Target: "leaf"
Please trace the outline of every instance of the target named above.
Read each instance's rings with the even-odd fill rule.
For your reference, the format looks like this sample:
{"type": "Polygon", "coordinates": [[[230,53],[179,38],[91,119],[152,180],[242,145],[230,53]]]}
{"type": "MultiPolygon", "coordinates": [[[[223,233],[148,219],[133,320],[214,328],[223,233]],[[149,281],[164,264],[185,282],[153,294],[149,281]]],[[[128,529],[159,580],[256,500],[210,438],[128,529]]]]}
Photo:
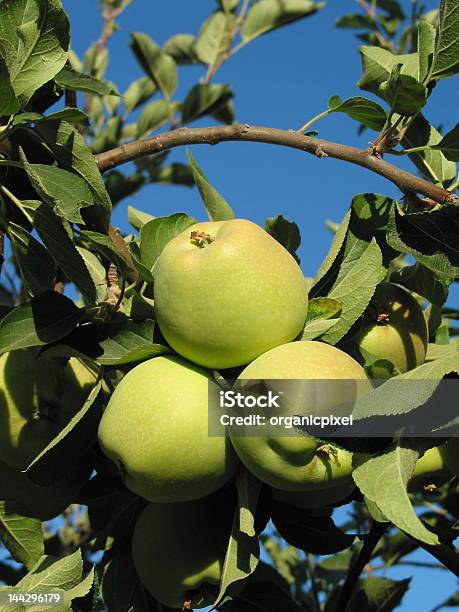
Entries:
{"type": "Polygon", "coordinates": [[[178,65],[187,65],[200,63],[198,58],[196,55],[194,47],[196,39],[194,35],[190,34],[177,34],[169,38],[163,46],[163,51],[172,57],[178,65]]]}
{"type": "Polygon", "coordinates": [[[404,266],[398,271],[392,274],[390,278],[391,282],[401,284],[409,290],[414,292],[424,297],[433,304],[440,306],[444,304],[448,296],[449,282],[444,283],[444,279],[439,279],[432,270],[416,262],[413,266],[404,266]]]}
{"type": "Polygon", "coordinates": [[[346,215],[335,233],[331,247],[320,266],[312,285],[313,295],[318,295],[321,291],[322,284],[324,283],[327,276],[332,269],[333,265],[336,261],[345,241],[351,215],[351,210],[346,215]]]}
{"type": "Polygon", "coordinates": [[[154,95],[157,90],[157,87],[154,81],[148,76],[144,76],[132,82],[123,95],[124,108],[127,115],[137,108],[154,95]]]}
{"type": "Polygon", "coordinates": [[[166,217],[159,217],[150,221],[141,227],[140,234],[140,248],[141,262],[151,271],[165,246],[173,238],[184,231],[189,227],[195,224],[196,220],[183,213],[177,213],[166,217]]]}
{"type": "Polygon", "coordinates": [[[304,341],[309,340],[313,340],[321,336],[326,332],[332,328],[340,319],[335,318],[330,319],[319,319],[315,320],[307,321],[303,329],[300,340],[304,341]]]}
{"type": "Polygon", "coordinates": [[[441,150],[447,159],[453,162],[459,162],[459,122],[455,127],[442,138],[438,144],[432,146],[432,148],[437,150],[441,150]]]}
{"type": "Polygon", "coordinates": [[[97,437],[97,428],[101,418],[105,401],[102,386],[99,381],[91,391],[87,399],[82,407],[56,436],[34,459],[25,472],[31,481],[40,486],[48,486],[62,480],[71,468],[77,463],[79,458],[85,453],[94,442],[97,437]]]}
{"type": "Polygon", "coordinates": [[[16,586],[18,590],[25,592],[31,591],[42,592],[54,592],[59,589],[65,591],[75,588],[81,581],[83,566],[81,551],[78,549],[72,554],[59,558],[50,555],[44,556],[31,568],[30,572],[19,581],[16,586]]]}
{"type": "Polygon", "coordinates": [[[436,33],[435,29],[428,21],[421,19],[418,23],[417,33],[418,35],[418,46],[419,68],[419,81],[422,83],[429,80],[427,78],[432,64],[435,45],[435,41],[436,33]]]}
{"type": "Polygon", "coordinates": [[[439,23],[435,48],[431,78],[438,79],[449,77],[459,73],[459,7],[456,0],[441,0],[439,12],[439,23]]]}
{"type": "MultiPolygon", "coordinates": [[[[93,247],[110,263],[115,263],[119,271],[125,272],[129,267],[129,266],[126,260],[126,253],[120,251],[109,236],[100,233],[87,230],[81,230],[80,234],[84,239],[88,240],[93,247]]],[[[122,240],[125,245],[124,240],[120,235],[120,240],[122,240]]],[[[126,245],[126,251],[128,255],[129,253],[126,245]]]]}
{"type": "Polygon", "coordinates": [[[129,222],[136,230],[140,230],[143,225],[155,218],[154,216],[144,212],[131,206],[128,206],[127,213],[129,222]]]}
{"type": "Polygon", "coordinates": [[[145,108],[138,119],[137,126],[137,138],[144,136],[148,133],[156,130],[159,128],[168,120],[170,113],[173,113],[173,108],[169,101],[165,100],[159,100],[152,103],[145,108]]]}
{"type": "Polygon", "coordinates": [[[37,89],[52,79],[62,68],[67,61],[70,39],[70,27],[68,18],[63,8],[60,0],[17,0],[13,2],[0,2],[0,39],[7,46],[6,61],[9,70],[11,82],[16,95],[23,106],[27,103],[37,89]]]}
{"type": "Polygon", "coordinates": [[[200,62],[210,65],[214,65],[220,57],[228,48],[231,43],[231,31],[234,26],[235,16],[231,14],[226,14],[222,11],[216,11],[206,20],[201,29],[194,45],[194,51],[200,62]]]}
{"type": "Polygon", "coordinates": [[[397,447],[379,456],[371,457],[360,456],[361,463],[353,470],[353,478],[362,493],[377,506],[390,522],[413,537],[427,544],[434,545],[439,543],[437,535],[428,530],[417,516],[412,506],[406,489],[408,481],[412,474],[419,453],[411,449],[398,446],[397,447]]]}
{"type": "MultiPolygon", "coordinates": [[[[356,536],[347,534],[338,528],[330,516],[319,516],[307,510],[278,503],[274,503],[272,509],[272,520],[276,529],[289,544],[304,551],[319,555],[335,554],[351,546],[356,541],[356,536]]],[[[316,495],[320,496],[320,491],[317,491],[316,495]]]]}
{"type": "Polygon", "coordinates": [[[411,582],[411,578],[397,581],[378,576],[369,576],[359,582],[359,586],[352,595],[347,608],[348,612],[360,612],[364,610],[367,612],[380,612],[384,610],[394,610],[401,602],[408,590],[411,582]]]}
{"type": "Polygon", "coordinates": [[[262,489],[262,483],[257,479],[247,470],[241,470],[236,480],[236,487],[238,492],[239,508],[239,521],[240,531],[250,537],[256,537],[255,522],[255,512],[258,504],[258,500],[262,489]]]}
{"type": "Polygon", "coordinates": [[[268,218],[265,223],[265,230],[287,249],[286,250],[294,256],[297,261],[300,261],[296,255],[296,252],[301,243],[301,238],[300,231],[296,223],[285,219],[281,214],[274,218],[268,218]]]}
{"type": "Polygon", "coordinates": [[[0,116],[6,116],[11,115],[17,112],[19,108],[19,102],[12,86],[8,69],[4,58],[1,54],[2,48],[1,39],[0,42],[0,116]]]}
{"type": "Polygon", "coordinates": [[[136,58],[140,65],[146,73],[156,84],[163,94],[166,99],[170,99],[176,90],[178,82],[177,71],[176,65],[174,59],[162,50],[148,35],[141,33],[132,33],[131,48],[136,58]]]}
{"type": "Polygon", "coordinates": [[[57,341],[72,331],[84,315],[84,310],[79,310],[71,300],[63,295],[53,291],[49,291],[34,298],[29,302],[15,308],[0,321],[0,354],[8,351],[51,343],[57,341]]]}
{"type": "MultiPolygon", "coordinates": [[[[86,267],[93,281],[96,291],[96,302],[100,303],[105,300],[107,291],[106,271],[96,254],[84,248],[76,246],[77,250],[84,261],[86,267]]],[[[86,305],[91,306],[91,303],[86,305]]]]}
{"type": "Polygon", "coordinates": [[[11,502],[0,501],[0,539],[9,551],[16,562],[24,564],[26,568],[30,569],[44,553],[44,549],[43,534],[40,519],[25,517],[20,515],[20,507],[11,502]]]}
{"type": "Polygon", "coordinates": [[[381,251],[374,238],[362,254],[354,261],[353,254],[349,255],[352,265],[344,275],[338,278],[327,297],[334,299],[342,304],[342,311],[339,321],[328,331],[323,334],[322,339],[331,344],[338,342],[362,314],[366,308],[375,290],[376,286],[381,281],[382,259],[381,251]]]}
{"type": "Polygon", "coordinates": [[[209,217],[210,221],[216,221],[227,220],[235,218],[234,213],[226,201],[211,185],[190,151],[187,151],[187,156],[190,163],[195,181],[209,217]]]}
{"type": "Polygon", "coordinates": [[[242,39],[246,41],[252,40],[261,35],[295,21],[312,15],[324,6],[324,2],[316,3],[309,0],[262,0],[252,5],[243,23],[241,31],[242,39]]]}
{"type": "Polygon", "coordinates": [[[227,84],[220,84],[210,83],[208,84],[199,84],[194,86],[188,93],[182,108],[182,122],[186,124],[196,120],[202,116],[211,114],[224,105],[234,96],[227,84]]]}
{"type": "Polygon", "coordinates": [[[387,81],[394,67],[398,64],[402,64],[401,73],[417,79],[419,75],[419,61],[417,53],[402,55],[394,55],[390,51],[374,46],[362,46],[360,49],[363,73],[361,78],[357,84],[359,88],[373,93],[379,96],[379,86],[385,81],[387,81]]]}
{"type": "Polygon", "coordinates": [[[411,255],[421,264],[432,271],[446,287],[451,280],[459,275],[459,238],[458,234],[459,220],[459,211],[456,207],[448,206],[426,213],[402,214],[399,208],[394,208],[391,213],[387,231],[387,240],[391,247],[401,252],[411,255]]]}
{"type": "MultiPolygon", "coordinates": [[[[419,171],[429,179],[435,182],[445,186],[456,178],[456,164],[448,160],[441,151],[432,149],[410,154],[409,155],[410,160],[415,164],[419,171]]],[[[402,139],[402,143],[405,148],[411,148],[423,146],[428,146],[432,147],[437,144],[442,140],[442,135],[432,126],[428,122],[421,114],[413,121],[402,139]]]]}
{"type": "Polygon", "coordinates": [[[66,65],[55,77],[55,82],[62,87],[67,89],[86,92],[87,93],[103,96],[120,96],[113,84],[99,79],[89,75],[84,74],[73,69],[66,65]]]}
{"type": "Polygon", "coordinates": [[[57,167],[40,164],[29,164],[23,155],[21,155],[22,164],[32,185],[37,193],[43,201],[48,203],[51,207],[55,207],[55,212],[61,217],[73,223],[84,223],[80,213],[81,208],[87,207],[94,204],[94,196],[87,182],[77,175],[57,167]]]}
{"type": "Polygon", "coordinates": [[[308,304],[307,323],[316,320],[323,320],[332,319],[341,313],[341,304],[336,300],[326,297],[318,297],[310,300],[308,304]]]}
{"type": "Polygon", "coordinates": [[[93,566],[90,571],[84,579],[78,584],[65,592],[64,597],[64,604],[70,606],[73,600],[82,598],[86,596],[94,587],[96,577],[95,573],[95,569],[93,566]]]}
{"type": "Polygon", "coordinates": [[[242,531],[240,507],[244,504],[245,509],[242,515],[243,519],[245,513],[250,513],[254,518],[258,501],[258,495],[248,496],[243,493],[244,487],[240,484],[238,489],[239,505],[235,512],[232,529],[227,549],[223,566],[219,593],[217,598],[213,605],[216,607],[223,601],[225,595],[230,595],[234,592],[238,592],[238,587],[237,583],[248,578],[255,570],[257,566],[260,552],[258,538],[256,535],[250,536],[242,531]]]}
{"type": "Polygon", "coordinates": [[[346,114],[353,119],[359,122],[369,128],[378,131],[382,129],[385,123],[387,115],[384,109],[378,104],[372,101],[362,97],[355,97],[349,98],[343,101],[337,96],[333,96],[328,100],[329,112],[332,113],[341,112],[346,114]]]}
{"type": "Polygon", "coordinates": [[[350,14],[340,17],[336,22],[336,26],[345,29],[367,29],[372,30],[374,26],[374,22],[368,15],[356,14],[350,14]]]}
{"type": "Polygon", "coordinates": [[[8,236],[11,241],[22,276],[32,295],[39,294],[53,289],[56,273],[56,267],[53,260],[47,250],[26,230],[22,227],[10,221],[8,225],[8,236]]]}
{"type": "Polygon", "coordinates": [[[144,321],[140,322],[128,321],[126,325],[117,333],[100,342],[100,346],[103,351],[101,355],[97,357],[97,362],[103,365],[123,365],[140,362],[170,352],[166,346],[153,342],[153,335],[154,323],[151,321],[144,321]]]}
{"type": "Polygon", "coordinates": [[[35,228],[56,263],[62,270],[70,281],[74,283],[88,302],[94,304],[96,300],[96,289],[93,281],[80,254],[78,252],[74,244],[64,229],[60,220],[48,206],[43,205],[35,211],[34,222],[35,228]]]}
{"type": "Polygon", "coordinates": [[[412,77],[400,73],[402,65],[397,63],[392,70],[389,79],[383,82],[379,87],[380,93],[390,106],[392,111],[400,115],[407,116],[416,115],[423,107],[427,100],[427,88],[412,77]]]}
{"type": "Polygon", "coordinates": [[[88,148],[79,132],[72,126],[64,121],[56,122],[51,121],[40,123],[35,129],[51,150],[58,161],[60,166],[79,175],[88,183],[97,197],[98,202],[97,209],[102,227],[108,228],[112,205],[103,180],[92,152],[88,148]]]}

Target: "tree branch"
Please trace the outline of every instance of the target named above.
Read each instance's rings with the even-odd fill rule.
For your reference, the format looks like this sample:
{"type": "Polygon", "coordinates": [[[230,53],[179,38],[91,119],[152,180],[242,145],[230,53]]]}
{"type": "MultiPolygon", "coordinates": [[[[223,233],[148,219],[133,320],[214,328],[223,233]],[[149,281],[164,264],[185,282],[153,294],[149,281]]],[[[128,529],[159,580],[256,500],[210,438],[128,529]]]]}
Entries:
{"type": "Polygon", "coordinates": [[[435,546],[426,544],[420,541],[415,540],[417,544],[429,553],[456,576],[459,577],[459,553],[458,549],[450,547],[445,544],[440,544],[435,546]]]}
{"type": "Polygon", "coordinates": [[[4,262],[4,244],[5,234],[3,230],[0,230],[0,273],[4,262]]]}
{"type": "Polygon", "coordinates": [[[320,158],[329,157],[342,160],[369,169],[397,185],[402,192],[417,192],[441,204],[449,203],[459,205],[459,197],[451,192],[396,167],[365,150],[303,135],[296,132],[264,127],[234,124],[232,125],[198,128],[183,128],[163,133],[150,139],[146,139],[123,145],[95,156],[99,168],[102,172],[138,158],[184,145],[201,144],[214,145],[225,141],[248,142],[258,142],[293,148],[315,155],[320,158]]]}
{"type": "Polygon", "coordinates": [[[337,604],[336,609],[345,612],[356,585],[362,572],[371,559],[374,549],[385,532],[390,527],[390,523],[384,523],[374,522],[371,530],[366,536],[360,552],[355,562],[351,568],[345,582],[342,586],[337,604]]]}

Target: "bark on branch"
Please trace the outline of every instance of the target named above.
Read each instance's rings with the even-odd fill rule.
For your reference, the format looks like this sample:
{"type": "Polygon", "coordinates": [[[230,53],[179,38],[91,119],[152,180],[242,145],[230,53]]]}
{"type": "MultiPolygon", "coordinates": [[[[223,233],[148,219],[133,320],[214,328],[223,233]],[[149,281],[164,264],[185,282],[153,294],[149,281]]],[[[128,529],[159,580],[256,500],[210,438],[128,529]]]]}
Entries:
{"type": "Polygon", "coordinates": [[[215,145],[221,142],[233,141],[240,142],[257,142],[293,148],[312,154],[320,158],[330,157],[358,165],[379,174],[395,184],[403,193],[414,192],[421,194],[440,204],[452,203],[459,206],[459,197],[449,191],[402,170],[365,150],[303,135],[297,132],[264,127],[235,124],[231,125],[199,128],[182,128],[164,133],[154,137],[123,145],[109,151],[96,155],[96,160],[102,172],[138,158],[184,145],[203,144],[215,145]]]}

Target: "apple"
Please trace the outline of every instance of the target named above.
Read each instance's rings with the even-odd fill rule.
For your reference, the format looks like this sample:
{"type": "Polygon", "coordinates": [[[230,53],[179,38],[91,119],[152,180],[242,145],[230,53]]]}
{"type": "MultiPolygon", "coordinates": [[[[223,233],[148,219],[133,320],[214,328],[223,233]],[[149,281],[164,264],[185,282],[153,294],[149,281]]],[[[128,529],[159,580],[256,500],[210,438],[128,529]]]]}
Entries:
{"type": "Polygon", "coordinates": [[[274,500],[290,506],[301,508],[322,508],[326,506],[333,505],[343,500],[351,495],[355,488],[353,480],[336,486],[331,486],[323,489],[318,486],[316,490],[312,491],[282,491],[277,489],[273,489],[272,496],[274,500]]]}
{"type": "Polygon", "coordinates": [[[453,476],[446,459],[446,444],[442,444],[441,446],[428,449],[416,462],[414,471],[408,485],[408,490],[413,491],[432,491],[449,481],[453,476]]]}
{"type": "Polygon", "coordinates": [[[83,405],[96,381],[96,373],[74,357],[69,360],[49,359],[44,356],[38,358],[38,348],[11,351],[0,356],[0,460],[19,470],[24,470],[31,462],[51,441],[83,405]]]}
{"type": "Polygon", "coordinates": [[[35,486],[24,473],[11,467],[4,463],[0,462],[0,497],[5,503],[6,512],[37,518],[42,521],[47,521],[61,514],[76,498],[83,485],[89,480],[92,469],[90,465],[79,466],[73,470],[61,481],[50,486],[44,487],[35,486]]]}
{"type": "MultiPolygon", "coordinates": [[[[182,503],[162,504],[157,503],[149,504],[142,512],[135,526],[132,541],[132,551],[134,563],[139,577],[146,588],[161,604],[174,609],[184,610],[187,603],[187,609],[203,608],[212,605],[218,594],[225,555],[225,551],[219,543],[223,538],[211,507],[205,499],[182,503]]],[[[229,532],[225,539],[229,540],[229,532]]]]}
{"type": "Polygon", "coordinates": [[[237,219],[226,221],[197,223],[167,243],[153,269],[155,310],[160,329],[166,340],[177,353],[198,364],[212,369],[224,369],[246,364],[270,349],[294,339],[301,332],[307,313],[307,285],[300,268],[290,253],[263,229],[248,220],[237,219]]]}
{"type": "Polygon", "coordinates": [[[123,471],[126,487],[149,501],[164,502],[186,501],[206,496],[220,488],[234,475],[237,467],[237,460],[228,439],[208,436],[208,410],[217,405],[217,395],[220,389],[208,372],[178,357],[160,356],[144,362],[130,371],[117,386],[102,417],[98,433],[100,446],[107,457],[115,461],[123,471]]]}
{"type": "MultiPolygon", "coordinates": [[[[296,406],[293,400],[287,410],[293,414],[302,415],[338,414],[339,407],[348,402],[350,406],[359,397],[370,392],[372,387],[362,367],[351,357],[335,347],[316,341],[299,341],[286,344],[266,352],[244,369],[239,378],[242,383],[246,381],[261,380],[269,387],[278,390],[283,386],[286,394],[294,399],[297,391],[301,401],[296,406]],[[323,381],[336,380],[328,385],[323,381]],[[297,381],[294,386],[288,381],[297,381]]],[[[229,432],[233,445],[240,459],[253,474],[269,486],[286,491],[314,491],[332,486],[352,483],[352,453],[329,444],[322,444],[314,438],[296,434],[286,435],[287,431],[274,428],[266,436],[240,435],[230,425],[229,432]]]]}
{"type": "Polygon", "coordinates": [[[377,287],[374,295],[363,317],[359,330],[351,340],[351,347],[358,351],[361,349],[380,359],[388,360],[402,373],[412,369],[424,363],[426,354],[428,339],[428,327],[422,308],[417,301],[404,287],[391,283],[383,283],[377,287]]]}

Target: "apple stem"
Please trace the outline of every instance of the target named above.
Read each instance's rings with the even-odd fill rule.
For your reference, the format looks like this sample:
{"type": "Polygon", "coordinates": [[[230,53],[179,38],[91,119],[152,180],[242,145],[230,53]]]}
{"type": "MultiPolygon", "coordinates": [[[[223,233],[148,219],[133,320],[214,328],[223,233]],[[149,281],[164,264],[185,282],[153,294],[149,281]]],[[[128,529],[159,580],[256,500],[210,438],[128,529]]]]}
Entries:
{"type": "Polygon", "coordinates": [[[385,325],[389,323],[390,321],[390,315],[387,313],[381,313],[377,315],[376,319],[376,323],[380,325],[385,325]]]}
{"type": "Polygon", "coordinates": [[[190,237],[190,241],[194,244],[200,248],[204,248],[207,245],[212,243],[215,239],[214,237],[204,232],[195,230],[191,232],[190,237]]]}
{"type": "Polygon", "coordinates": [[[188,600],[186,600],[183,604],[181,612],[193,612],[192,609],[192,600],[190,599],[188,600]]]}

